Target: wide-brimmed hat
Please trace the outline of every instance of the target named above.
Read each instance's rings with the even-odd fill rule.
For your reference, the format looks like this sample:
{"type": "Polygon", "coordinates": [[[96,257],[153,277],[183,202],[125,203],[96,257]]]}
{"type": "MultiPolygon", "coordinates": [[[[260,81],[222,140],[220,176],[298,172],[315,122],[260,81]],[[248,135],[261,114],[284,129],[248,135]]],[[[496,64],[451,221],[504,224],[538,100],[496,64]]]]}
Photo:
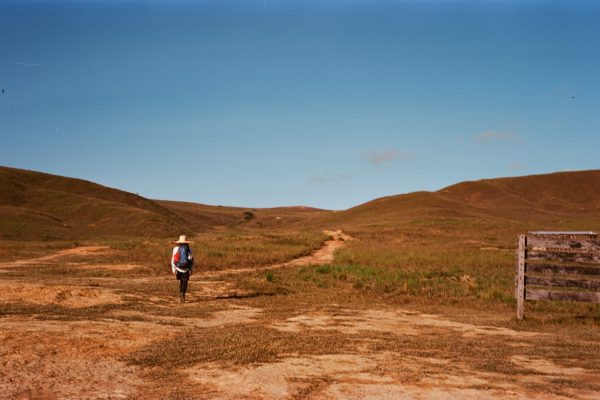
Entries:
{"type": "Polygon", "coordinates": [[[187,241],[186,235],[180,235],[179,240],[175,241],[173,241],[173,243],[178,244],[185,244],[194,243],[188,240],[187,241]]]}

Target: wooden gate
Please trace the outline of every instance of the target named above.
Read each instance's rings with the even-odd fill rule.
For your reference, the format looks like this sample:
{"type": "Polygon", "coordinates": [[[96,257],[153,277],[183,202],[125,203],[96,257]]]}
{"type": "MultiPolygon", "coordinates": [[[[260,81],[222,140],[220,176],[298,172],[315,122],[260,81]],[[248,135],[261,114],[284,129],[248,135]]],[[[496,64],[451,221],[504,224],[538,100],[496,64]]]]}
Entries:
{"type": "Polygon", "coordinates": [[[600,246],[597,232],[550,232],[538,231],[519,236],[518,240],[515,284],[516,286],[515,294],[517,301],[517,319],[523,318],[525,300],[564,300],[600,303],[600,246]]]}

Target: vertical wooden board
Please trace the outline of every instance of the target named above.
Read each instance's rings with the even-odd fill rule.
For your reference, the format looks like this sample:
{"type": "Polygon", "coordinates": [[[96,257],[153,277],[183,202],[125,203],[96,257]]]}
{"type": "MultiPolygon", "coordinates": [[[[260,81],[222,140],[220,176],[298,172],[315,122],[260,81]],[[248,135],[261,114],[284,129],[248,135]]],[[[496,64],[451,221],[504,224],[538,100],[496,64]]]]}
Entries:
{"type": "Polygon", "coordinates": [[[518,237],[517,256],[517,263],[516,267],[517,271],[516,293],[517,307],[517,319],[523,319],[524,308],[525,292],[525,266],[526,248],[527,244],[526,240],[526,236],[523,234],[518,237]]]}

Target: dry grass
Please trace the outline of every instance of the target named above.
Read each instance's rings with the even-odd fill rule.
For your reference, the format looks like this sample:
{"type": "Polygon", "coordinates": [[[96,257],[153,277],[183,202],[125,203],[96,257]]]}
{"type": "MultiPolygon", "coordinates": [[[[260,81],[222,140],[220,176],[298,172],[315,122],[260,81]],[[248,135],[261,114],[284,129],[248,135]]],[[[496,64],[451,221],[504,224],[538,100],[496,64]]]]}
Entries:
{"type": "MultiPolygon", "coordinates": [[[[393,302],[399,298],[417,304],[459,304],[473,308],[508,309],[514,307],[514,272],[516,239],[518,234],[532,230],[563,230],[567,229],[598,230],[600,226],[586,215],[576,214],[554,216],[555,220],[550,220],[544,211],[530,211],[529,220],[502,218],[482,209],[477,209],[463,203],[455,203],[437,193],[418,193],[409,195],[382,199],[347,211],[323,217],[323,222],[343,229],[356,238],[347,247],[337,252],[333,265],[301,270],[302,279],[314,282],[321,287],[351,284],[356,290],[372,292],[393,302]]],[[[558,302],[551,306],[527,301],[527,318],[534,320],[541,319],[567,323],[600,323],[600,306],[558,302]],[[577,320],[567,316],[574,315],[581,317],[583,309],[588,313],[577,320]]],[[[463,188],[460,195],[467,196],[468,190],[463,188]]]]}
{"type": "Polygon", "coordinates": [[[264,232],[260,230],[249,232],[242,231],[214,234],[202,234],[195,237],[196,258],[200,253],[200,262],[203,270],[218,270],[248,268],[257,268],[279,263],[311,254],[315,250],[321,247],[327,236],[315,230],[308,230],[296,232],[290,231],[276,231],[264,232]]]}
{"type": "Polygon", "coordinates": [[[54,240],[50,241],[43,241],[29,240],[25,242],[24,241],[0,240],[0,261],[6,262],[28,258],[36,258],[48,255],[56,252],[56,251],[75,247],[81,243],[73,240],[69,241],[58,241],[54,240]]]}
{"type": "Polygon", "coordinates": [[[338,252],[334,265],[315,268],[307,268],[301,271],[305,279],[321,280],[328,277],[353,284],[358,289],[366,289],[389,295],[405,294],[430,298],[442,298],[448,301],[468,299],[512,304],[514,300],[512,285],[514,273],[513,261],[514,256],[511,250],[499,250],[491,252],[481,251],[472,245],[458,243],[451,247],[434,239],[427,244],[410,242],[396,243],[385,241],[363,239],[338,252]]]}
{"type": "MultiPolygon", "coordinates": [[[[80,262],[99,266],[95,269],[77,270],[77,266],[58,263],[34,266],[26,271],[15,268],[3,274],[4,278],[23,282],[34,275],[36,283],[84,285],[100,285],[121,295],[124,303],[73,308],[51,305],[0,303],[0,316],[28,317],[42,320],[147,322],[169,327],[168,336],[159,335],[140,348],[121,356],[121,360],[157,377],[149,379],[163,398],[198,398],[190,389],[175,390],[162,376],[175,376],[185,382],[186,377],[178,374],[185,368],[201,363],[213,363],[225,368],[275,362],[288,358],[327,354],[392,354],[404,363],[384,363],[376,373],[392,377],[395,382],[411,384],[428,377],[450,374],[467,378],[473,374],[493,374],[495,380],[538,393],[568,394],[573,390],[600,390],[599,386],[582,378],[545,378],[549,384],[523,383],[522,376],[543,376],[515,365],[511,360],[515,356],[545,359],[564,367],[578,367],[600,374],[595,356],[600,350],[598,308],[591,304],[577,310],[559,303],[529,306],[527,321],[515,322],[511,296],[513,260],[511,240],[497,239],[491,230],[488,238],[478,241],[452,230],[440,230],[430,238],[428,228],[417,227],[410,231],[356,232],[357,239],[339,252],[333,264],[240,274],[227,279],[262,296],[239,300],[196,301],[182,306],[160,300],[151,302],[149,298],[172,299],[177,298],[177,285],[166,268],[171,244],[159,239],[115,240],[109,243],[114,252],[67,258],[71,262],[80,262]],[[500,336],[470,336],[438,327],[423,327],[418,335],[376,332],[345,333],[339,330],[306,329],[296,332],[285,332],[270,327],[297,315],[323,312],[332,315],[367,309],[406,307],[440,314],[457,321],[486,324],[550,334],[549,336],[513,339],[500,336]],[[250,322],[190,329],[188,321],[203,321],[232,306],[251,306],[264,310],[250,322]],[[125,271],[102,271],[103,264],[121,261],[124,256],[139,263],[145,279],[128,279],[132,273],[125,271]],[[449,364],[424,364],[419,368],[406,370],[403,366],[411,357],[447,360],[449,364]],[[497,291],[504,296],[490,296],[497,291]],[[480,250],[490,246],[497,250],[480,250]]],[[[248,266],[246,260],[256,267],[308,253],[324,239],[322,233],[228,231],[215,235],[196,236],[194,248],[201,265],[217,270],[248,266]]],[[[190,290],[196,290],[193,278],[190,290]]]]}
{"type": "Polygon", "coordinates": [[[286,207],[266,209],[249,209],[230,207],[210,206],[188,203],[150,200],[135,194],[110,188],[87,181],[37,172],[0,166],[0,239],[13,240],[44,240],[48,241],[84,239],[96,240],[118,236],[127,237],[161,238],[174,237],[182,233],[208,232],[217,227],[229,227],[247,229],[283,229],[291,223],[306,220],[328,212],[323,210],[301,207],[286,207]],[[243,220],[244,213],[252,213],[252,220],[243,220]]]}
{"type": "MultiPolygon", "coordinates": [[[[170,317],[181,318],[207,318],[214,312],[222,308],[220,304],[204,303],[189,304],[184,307],[166,307],[160,304],[153,304],[140,301],[139,297],[131,297],[126,301],[122,303],[102,304],[89,307],[76,308],[62,306],[58,304],[4,303],[0,303],[0,316],[28,316],[43,320],[62,320],[66,321],[101,320],[108,318],[123,321],[145,321],[170,325],[183,325],[170,317]],[[164,317],[169,317],[169,319],[160,319],[164,317]]],[[[177,288],[172,284],[171,298],[177,298],[177,288]]]]}
{"type": "Polygon", "coordinates": [[[202,362],[216,362],[237,365],[271,362],[276,361],[287,356],[299,354],[334,354],[349,351],[352,345],[352,340],[343,337],[335,333],[319,332],[285,333],[260,325],[241,325],[225,328],[211,328],[200,330],[187,330],[177,333],[175,337],[158,341],[130,355],[127,360],[134,365],[149,366],[159,366],[163,368],[173,368],[190,366],[202,362]]]}
{"type": "MultiPolygon", "coordinates": [[[[287,231],[269,231],[271,232],[234,230],[229,232],[199,234],[192,238],[194,242],[192,248],[196,261],[196,268],[200,271],[216,271],[228,269],[251,268],[256,268],[286,261],[309,254],[314,250],[320,247],[327,237],[320,232],[304,230],[299,232],[287,231]]],[[[167,240],[147,239],[109,242],[110,247],[120,251],[110,256],[103,257],[96,261],[111,262],[121,262],[125,261],[152,265],[155,273],[161,273],[169,262],[171,255],[172,244],[167,240]]]]}
{"type": "Polygon", "coordinates": [[[0,167],[0,233],[0,238],[11,239],[39,239],[54,240],[80,238],[95,238],[112,235],[131,235],[151,237],[174,235],[187,228],[186,223],[180,220],[173,212],[151,200],[126,192],[106,187],[87,181],[19,169],[0,167]]]}
{"type": "MultiPolygon", "coordinates": [[[[93,244],[108,246],[110,251],[95,254],[69,255],[49,264],[39,264],[34,267],[36,275],[111,276],[126,276],[131,273],[101,270],[78,270],[70,264],[82,263],[101,266],[105,264],[131,264],[140,266],[136,269],[137,275],[164,275],[170,273],[169,263],[173,244],[170,239],[142,238],[116,238],[94,241],[85,241],[29,242],[26,247],[19,241],[0,241],[0,254],[3,260],[8,261],[27,258],[34,258],[53,253],[57,250],[93,244]]],[[[292,259],[308,255],[320,247],[327,238],[323,233],[313,230],[304,230],[297,232],[287,230],[263,231],[232,230],[227,232],[199,234],[192,238],[194,242],[192,246],[196,261],[197,271],[217,271],[229,269],[258,268],[288,261],[292,259]]],[[[27,272],[20,268],[13,268],[14,273],[22,275],[27,272]]]]}

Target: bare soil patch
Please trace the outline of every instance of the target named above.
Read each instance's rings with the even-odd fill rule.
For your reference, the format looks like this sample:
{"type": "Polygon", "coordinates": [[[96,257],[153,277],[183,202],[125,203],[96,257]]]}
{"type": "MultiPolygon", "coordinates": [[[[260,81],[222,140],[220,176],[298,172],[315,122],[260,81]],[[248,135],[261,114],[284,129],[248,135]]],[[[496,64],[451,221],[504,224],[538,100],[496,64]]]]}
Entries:
{"type": "Polygon", "coordinates": [[[408,310],[382,310],[378,309],[364,310],[355,310],[343,309],[330,312],[321,312],[296,316],[273,325],[274,328],[284,331],[297,332],[306,329],[336,330],[347,333],[357,333],[368,331],[399,333],[411,335],[418,335],[421,331],[433,328],[444,328],[459,332],[465,336],[488,335],[495,335],[515,337],[525,337],[538,336],[540,333],[518,331],[501,327],[475,325],[448,320],[440,316],[420,313],[408,310]]]}
{"type": "Polygon", "coordinates": [[[136,264],[104,264],[106,263],[98,264],[93,264],[93,265],[82,263],[73,263],[68,265],[74,266],[75,268],[87,270],[96,270],[101,269],[99,270],[118,271],[133,271],[140,268],[140,265],[136,264]]]}
{"type": "Polygon", "coordinates": [[[431,358],[404,357],[399,353],[383,353],[375,354],[330,354],[305,357],[290,357],[278,362],[241,367],[225,367],[221,364],[209,363],[195,366],[186,370],[190,380],[203,385],[211,390],[211,397],[215,399],[231,400],[243,398],[256,399],[294,399],[301,398],[324,399],[506,399],[550,399],[554,400],[572,398],[561,395],[533,393],[518,384],[506,383],[500,375],[472,371],[461,365],[453,365],[447,360],[431,358]],[[396,375],[388,371],[388,365],[393,365],[395,370],[404,370],[412,372],[427,371],[427,376],[416,383],[402,383],[396,375]]]}
{"type": "Polygon", "coordinates": [[[106,254],[112,251],[109,246],[82,246],[69,249],[61,250],[52,254],[41,257],[29,259],[6,262],[0,262],[0,269],[12,268],[21,266],[42,264],[59,260],[71,256],[81,256],[83,257],[91,255],[95,255],[106,254]]]}
{"type": "Polygon", "coordinates": [[[554,375],[558,377],[577,376],[586,376],[593,375],[593,372],[582,368],[577,368],[561,366],[549,360],[538,358],[533,358],[525,356],[515,356],[511,358],[514,364],[537,373],[547,375],[554,375]]]}
{"type": "Polygon", "coordinates": [[[1,301],[9,303],[26,303],[41,305],[55,304],[66,307],[79,308],[105,304],[117,304],[122,303],[121,296],[116,293],[112,290],[104,288],[68,286],[64,285],[35,284],[23,282],[5,281],[0,280],[1,301]]]}
{"type": "Polygon", "coordinates": [[[124,323],[117,321],[109,322],[37,321],[30,318],[1,318],[0,338],[3,345],[0,349],[0,399],[120,399],[129,398],[143,382],[139,368],[129,365],[117,359],[122,355],[145,344],[151,338],[167,334],[167,329],[159,325],[133,321],[124,323]]]}

